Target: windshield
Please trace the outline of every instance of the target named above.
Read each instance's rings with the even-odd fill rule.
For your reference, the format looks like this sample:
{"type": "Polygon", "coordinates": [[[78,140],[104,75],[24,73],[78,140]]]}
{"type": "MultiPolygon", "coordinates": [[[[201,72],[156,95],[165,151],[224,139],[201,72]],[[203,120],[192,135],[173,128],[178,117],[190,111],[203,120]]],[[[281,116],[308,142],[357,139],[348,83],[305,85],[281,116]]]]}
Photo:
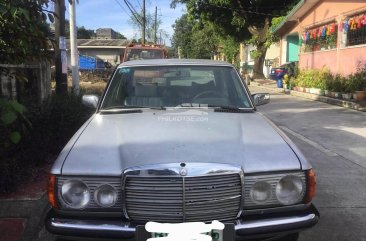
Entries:
{"type": "Polygon", "coordinates": [[[126,57],[125,61],[135,60],[150,59],[161,59],[164,57],[163,54],[163,50],[161,49],[146,49],[128,48],[130,49],[126,49],[126,57]]]}
{"type": "Polygon", "coordinates": [[[252,108],[247,94],[235,69],[231,67],[209,66],[146,66],[144,67],[126,67],[117,69],[107,90],[101,109],[109,109],[115,107],[141,106],[148,107],[173,107],[202,106],[221,107],[226,106],[242,108],[252,108]]]}

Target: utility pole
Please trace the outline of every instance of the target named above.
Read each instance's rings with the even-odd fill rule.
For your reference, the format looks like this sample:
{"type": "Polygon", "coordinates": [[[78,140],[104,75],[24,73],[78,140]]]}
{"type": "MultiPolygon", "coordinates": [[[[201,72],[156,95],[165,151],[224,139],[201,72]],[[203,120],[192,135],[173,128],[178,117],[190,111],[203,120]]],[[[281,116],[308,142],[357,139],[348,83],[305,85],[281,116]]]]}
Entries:
{"type": "Polygon", "coordinates": [[[154,33],[154,43],[157,44],[157,7],[156,5],[155,12],[155,18],[154,33]]]}
{"type": "Polygon", "coordinates": [[[142,12],[143,10],[142,25],[142,44],[145,44],[145,36],[146,24],[146,20],[145,5],[145,0],[143,0],[143,7],[142,12]]]}
{"type": "Polygon", "coordinates": [[[77,39],[76,16],[76,0],[72,0],[72,3],[69,2],[70,16],[70,22],[69,20],[70,26],[70,38],[71,58],[72,78],[72,86],[73,92],[75,95],[79,95],[80,88],[79,85],[79,71],[78,60],[77,39]]]}
{"type": "Polygon", "coordinates": [[[67,87],[67,57],[66,53],[65,30],[65,0],[56,0],[55,5],[55,11],[56,15],[55,22],[55,36],[56,40],[55,53],[55,57],[56,79],[56,94],[66,94],[68,90],[67,87]]]}

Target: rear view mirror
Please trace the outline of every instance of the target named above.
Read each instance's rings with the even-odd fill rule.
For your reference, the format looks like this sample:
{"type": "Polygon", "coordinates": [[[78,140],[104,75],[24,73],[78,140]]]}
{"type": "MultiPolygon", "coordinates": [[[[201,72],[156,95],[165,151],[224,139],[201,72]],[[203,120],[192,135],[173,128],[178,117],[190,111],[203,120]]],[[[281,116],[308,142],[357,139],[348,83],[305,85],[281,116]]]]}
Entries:
{"type": "Polygon", "coordinates": [[[254,105],[257,106],[263,105],[269,103],[270,101],[270,94],[268,93],[255,93],[257,94],[253,94],[252,97],[254,101],[254,105]]]}
{"type": "Polygon", "coordinates": [[[83,95],[82,98],[82,102],[85,106],[96,109],[98,104],[99,98],[98,96],[94,95],[83,95]]]}

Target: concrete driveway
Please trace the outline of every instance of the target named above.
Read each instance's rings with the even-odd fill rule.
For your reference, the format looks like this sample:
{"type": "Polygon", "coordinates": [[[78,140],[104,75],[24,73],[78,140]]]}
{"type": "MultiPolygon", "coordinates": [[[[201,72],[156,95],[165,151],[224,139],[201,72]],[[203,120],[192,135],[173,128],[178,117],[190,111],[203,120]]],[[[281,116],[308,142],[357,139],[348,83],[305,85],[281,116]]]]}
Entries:
{"type": "MultiPolygon", "coordinates": [[[[314,202],[321,214],[321,220],[315,227],[302,233],[300,237],[302,241],[336,241],[357,241],[366,240],[366,148],[366,113],[351,110],[318,102],[281,94],[272,93],[271,103],[257,108],[257,109],[282,128],[298,146],[312,163],[317,176],[317,194],[314,202]]],[[[259,92],[269,92],[257,87],[250,87],[252,93],[259,92]]]]}

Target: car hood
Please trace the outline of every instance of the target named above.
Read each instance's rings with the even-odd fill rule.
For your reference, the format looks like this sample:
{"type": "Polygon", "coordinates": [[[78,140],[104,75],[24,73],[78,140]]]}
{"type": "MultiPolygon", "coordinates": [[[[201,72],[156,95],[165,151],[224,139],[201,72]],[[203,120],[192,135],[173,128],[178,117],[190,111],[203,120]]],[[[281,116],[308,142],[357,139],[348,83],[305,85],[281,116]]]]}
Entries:
{"type": "Polygon", "coordinates": [[[220,163],[241,166],[245,173],[285,170],[298,170],[302,168],[300,162],[293,150],[275,128],[259,113],[221,113],[210,110],[204,111],[197,110],[163,111],[145,110],[141,113],[95,114],[79,131],[65,148],[59,158],[55,168],[59,167],[62,175],[120,175],[127,168],[154,164],[183,163],[220,163]]]}

